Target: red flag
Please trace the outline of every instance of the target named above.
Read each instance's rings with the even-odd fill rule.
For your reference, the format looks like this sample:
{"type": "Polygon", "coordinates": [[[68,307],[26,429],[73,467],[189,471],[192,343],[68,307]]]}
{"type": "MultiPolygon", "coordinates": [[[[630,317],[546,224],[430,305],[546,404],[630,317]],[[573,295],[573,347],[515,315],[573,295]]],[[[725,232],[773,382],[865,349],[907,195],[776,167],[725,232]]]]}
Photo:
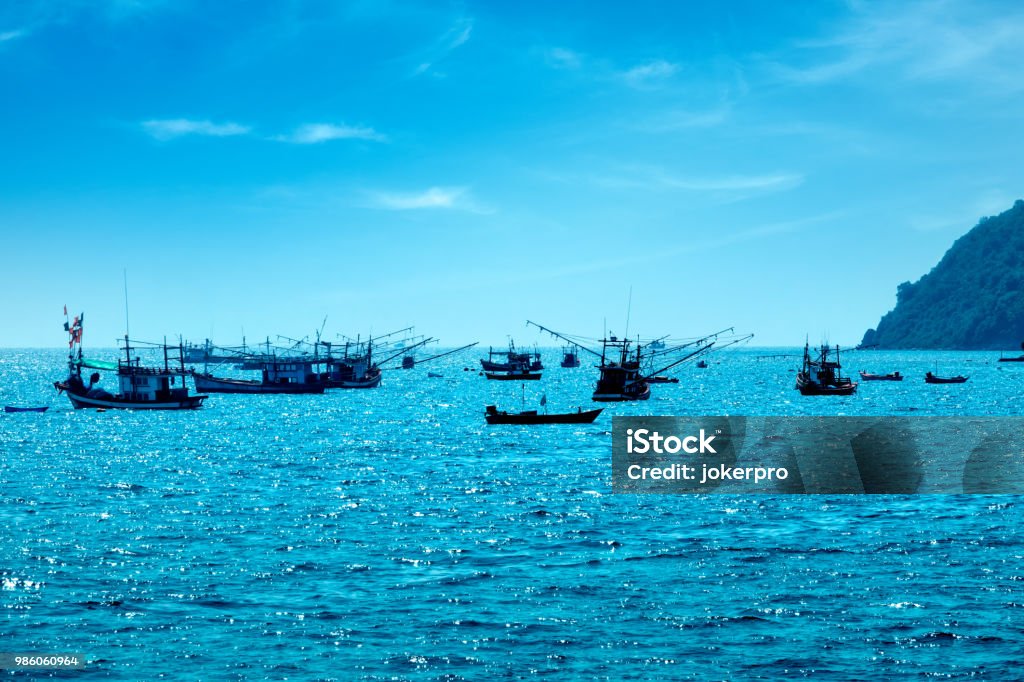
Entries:
{"type": "Polygon", "coordinates": [[[66,317],[67,315],[67,308],[65,303],[64,308],[64,313],[66,317]]]}

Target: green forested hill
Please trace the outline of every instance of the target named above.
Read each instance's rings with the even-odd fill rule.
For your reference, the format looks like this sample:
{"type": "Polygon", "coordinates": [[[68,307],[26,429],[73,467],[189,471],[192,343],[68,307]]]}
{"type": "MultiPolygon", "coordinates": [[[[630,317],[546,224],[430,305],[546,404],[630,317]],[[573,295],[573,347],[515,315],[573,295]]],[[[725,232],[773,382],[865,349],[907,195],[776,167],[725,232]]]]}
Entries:
{"type": "Polygon", "coordinates": [[[862,344],[897,349],[1017,349],[1024,340],[1024,201],[1018,200],[1011,209],[997,216],[983,219],[969,232],[957,240],[933,269],[915,283],[905,282],[897,287],[897,306],[882,317],[876,329],[869,329],[864,336],[862,344]]]}

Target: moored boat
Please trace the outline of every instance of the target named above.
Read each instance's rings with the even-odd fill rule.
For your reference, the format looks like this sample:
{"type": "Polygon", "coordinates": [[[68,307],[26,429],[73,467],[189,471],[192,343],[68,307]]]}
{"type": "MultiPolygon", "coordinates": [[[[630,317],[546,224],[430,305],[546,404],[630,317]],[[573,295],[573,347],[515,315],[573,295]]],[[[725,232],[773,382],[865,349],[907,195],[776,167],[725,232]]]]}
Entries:
{"type": "Polygon", "coordinates": [[[29,407],[5,406],[3,411],[6,413],[42,413],[47,411],[49,406],[29,407]]]}
{"type": "Polygon", "coordinates": [[[873,374],[863,371],[859,371],[860,376],[863,381],[902,381],[904,377],[898,370],[884,375],[873,374]]]}
{"type": "Polygon", "coordinates": [[[508,351],[496,351],[490,346],[487,360],[480,359],[481,366],[484,371],[500,372],[519,371],[527,371],[538,372],[544,369],[539,351],[532,353],[517,351],[514,342],[510,339],[508,351]],[[505,362],[495,361],[494,357],[505,357],[505,362]]]}
{"type": "Polygon", "coordinates": [[[264,376],[262,380],[256,380],[216,377],[208,373],[193,372],[193,379],[197,390],[209,393],[255,394],[322,394],[325,389],[324,384],[319,382],[310,383],[294,381],[288,381],[283,374],[277,375],[277,381],[271,381],[268,370],[264,369],[264,376]]]}
{"type": "Polygon", "coordinates": [[[580,408],[574,413],[566,413],[556,414],[540,413],[535,410],[529,410],[517,413],[510,413],[506,411],[499,411],[495,405],[488,405],[485,412],[485,418],[488,424],[523,424],[527,425],[540,424],[584,424],[593,423],[604,408],[585,411],[580,408]]]}
{"type": "Polygon", "coordinates": [[[847,377],[841,376],[841,365],[839,359],[839,346],[834,347],[835,360],[829,359],[833,349],[823,344],[817,358],[812,359],[809,349],[809,345],[805,344],[802,369],[797,374],[796,387],[802,395],[851,395],[856,391],[858,384],[847,377]]]}
{"type": "Polygon", "coordinates": [[[512,371],[485,371],[484,374],[488,380],[510,381],[527,381],[540,380],[542,376],[542,372],[533,372],[526,370],[514,370],[512,371]]]}
{"type": "Polygon", "coordinates": [[[935,375],[931,372],[927,372],[925,376],[925,382],[931,384],[955,384],[964,383],[970,378],[967,376],[959,375],[951,377],[940,377],[935,375]]]}
{"type": "Polygon", "coordinates": [[[82,330],[84,314],[80,314],[70,323],[66,321],[65,328],[70,334],[68,362],[70,376],[62,382],[55,382],[54,386],[60,393],[66,393],[75,409],[89,408],[155,410],[197,409],[208,396],[190,394],[185,381],[188,373],[184,365],[183,346],[168,346],[165,341],[162,345],[164,360],[163,367],[143,367],[139,357],[133,358],[131,342],[126,334],[124,338],[124,359],[114,363],[89,360],[82,357],[82,330]],[[96,386],[101,379],[99,372],[92,372],[87,386],[80,375],[83,368],[116,371],[119,382],[119,393],[113,394],[96,386]]]}
{"type": "Polygon", "coordinates": [[[563,358],[560,364],[564,368],[578,368],[581,364],[576,346],[571,345],[565,347],[563,350],[563,358]]]}
{"type": "Polygon", "coordinates": [[[679,384],[679,379],[675,377],[670,377],[662,375],[648,377],[647,381],[652,384],[679,384]]]}

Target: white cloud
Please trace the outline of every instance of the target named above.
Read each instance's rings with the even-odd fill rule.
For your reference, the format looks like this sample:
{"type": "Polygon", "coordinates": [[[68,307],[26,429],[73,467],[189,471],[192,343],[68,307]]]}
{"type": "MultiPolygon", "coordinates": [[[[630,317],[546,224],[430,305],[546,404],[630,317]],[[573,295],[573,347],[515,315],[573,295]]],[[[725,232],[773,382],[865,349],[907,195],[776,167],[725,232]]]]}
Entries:
{"type": "Polygon", "coordinates": [[[143,129],[150,135],[159,140],[166,140],[188,135],[198,135],[218,137],[236,136],[248,134],[252,131],[250,127],[231,122],[221,123],[215,123],[208,120],[174,119],[154,119],[142,122],[143,129]]]}
{"type": "Polygon", "coordinates": [[[406,193],[396,192],[374,192],[369,194],[369,206],[378,209],[401,211],[406,210],[439,209],[459,210],[477,213],[489,213],[494,212],[478,205],[471,197],[467,187],[440,187],[434,186],[423,191],[406,193]]]}
{"type": "Polygon", "coordinates": [[[557,47],[553,47],[544,51],[544,55],[549,65],[558,68],[574,70],[578,69],[582,66],[583,58],[579,53],[569,49],[557,47]]]}
{"type": "Polygon", "coordinates": [[[387,140],[386,136],[377,132],[373,128],[340,124],[312,123],[299,126],[291,134],[273,137],[274,140],[302,144],[315,144],[338,139],[358,139],[382,142],[387,140]]]}
{"type": "Polygon", "coordinates": [[[429,47],[422,51],[413,58],[418,62],[411,75],[415,77],[432,71],[437,63],[444,59],[452,52],[467,42],[471,37],[473,26],[472,19],[462,17],[429,47]]]}
{"type": "Polygon", "coordinates": [[[635,88],[646,88],[655,86],[670,78],[678,72],[680,65],[660,59],[639,65],[621,73],[621,77],[626,84],[635,88]]]}
{"type": "Polygon", "coordinates": [[[851,16],[830,35],[820,40],[801,43],[788,55],[772,65],[777,77],[799,84],[820,84],[853,77],[868,70],[885,68],[888,81],[895,77],[917,81],[956,80],[1014,90],[1024,87],[1019,78],[1019,66],[1024,60],[1024,11],[1013,5],[994,6],[967,0],[940,0],[930,2],[853,4],[851,16]]]}

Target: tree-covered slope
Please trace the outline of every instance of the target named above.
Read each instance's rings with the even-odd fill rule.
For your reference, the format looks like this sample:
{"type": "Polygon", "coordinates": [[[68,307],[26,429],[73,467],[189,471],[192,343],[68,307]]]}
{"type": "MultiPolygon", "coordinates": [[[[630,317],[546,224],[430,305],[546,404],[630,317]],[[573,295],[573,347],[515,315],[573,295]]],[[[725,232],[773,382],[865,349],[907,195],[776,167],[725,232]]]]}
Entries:
{"type": "Polygon", "coordinates": [[[958,349],[1017,349],[1024,340],[1024,201],[1018,200],[1011,209],[997,216],[983,219],[969,232],[957,240],[935,267],[917,282],[904,282],[897,287],[897,306],[881,318],[877,328],[866,331],[862,343],[883,348],[958,349]]]}

